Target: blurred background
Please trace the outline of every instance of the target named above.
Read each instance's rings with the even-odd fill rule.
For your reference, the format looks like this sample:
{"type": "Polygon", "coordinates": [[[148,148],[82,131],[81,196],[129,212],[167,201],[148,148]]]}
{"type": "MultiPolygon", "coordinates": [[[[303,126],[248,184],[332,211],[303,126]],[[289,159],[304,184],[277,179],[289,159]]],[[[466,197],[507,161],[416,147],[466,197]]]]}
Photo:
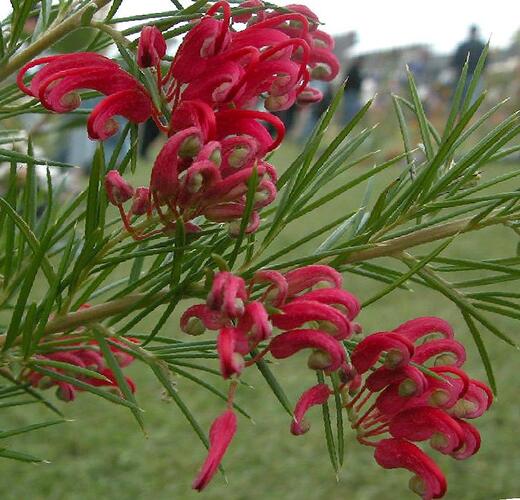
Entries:
{"type": "MultiPolygon", "coordinates": [[[[288,139],[271,160],[281,173],[296,155],[335,91],[348,75],[344,99],[330,136],[353,117],[367,100],[378,94],[373,108],[358,128],[380,125],[363,147],[368,151],[379,150],[377,161],[381,162],[403,151],[398,124],[392,109],[391,93],[408,97],[406,65],[413,73],[430,120],[440,127],[445,122],[458,76],[469,51],[470,75],[485,44],[490,39],[490,55],[478,89],[489,91],[480,116],[506,97],[510,99],[482,130],[482,135],[520,106],[520,6],[513,0],[415,2],[407,0],[379,1],[305,0],[325,24],[324,29],[334,35],[342,72],[336,81],[320,88],[325,96],[324,103],[280,114],[288,129],[288,139]]],[[[33,443],[30,435],[18,438],[19,448],[49,459],[52,463],[36,466],[0,461],[0,473],[6,478],[0,486],[0,498],[8,500],[187,499],[198,497],[189,486],[204,456],[204,450],[176,408],[165,399],[155,380],[142,368],[134,366],[130,370],[138,385],[138,398],[145,411],[148,435],[141,434],[127,411],[85,395],[63,409],[75,421],[66,426],[44,429],[33,443]]],[[[347,433],[345,464],[337,479],[329,464],[319,410],[309,415],[312,431],[299,438],[290,435],[288,417],[261,380],[251,369],[245,378],[256,390],[241,390],[238,400],[254,416],[254,423],[241,419],[239,432],[224,461],[229,485],[219,476],[203,494],[206,499],[253,500],[265,499],[314,500],[328,499],[377,500],[417,498],[407,489],[408,472],[382,470],[374,462],[370,450],[358,446],[352,434],[347,433]]],[[[517,427],[520,417],[518,402],[519,370],[515,351],[495,338],[487,338],[500,392],[495,406],[477,422],[483,437],[482,450],[464,464],[442,457],[438,460],[449,481],[448,500],[483,500],[520,497],[519,443],[517,427]]],[[[360,314],[366,333],[395,326],[413,316],[438,315],[453,323],[459,338],[468,346],[468,369],[477,379],[485,377],[477,352],[456,307],[428,290],[418,289],[414,293],[397,291],[360,314]]],[[[35,134],[35,142],[45,156],[83,167],[65,179],[71,193],[84,187],[95,145],[87,139],[83,117],[32,115],[22,117],[25,129],[35,134]]],[[[516,244],[506,230],[498,227],[481,234],[466,236],[451,246],[449,256],[469,258],[500,257],[505,249],[512,255],[516,244]]],[[[280,245],[296,240],[303,227],[318,227],[339,214],[359,207],[364,194],[362,188],[321,208],[319,212],[292,225],[281,237],[280,245]]],[[[211,395],[181,378],[178,387],[206,428],[222,405],[211,395]]],[[[140,128],[140,160],[133,182],[146,185],[150,168],[163,139],[158,137],[151,122],[140,128]]],[[[303,356],[274,369],[293,400],[313,381],[313,373],[305,373],[303,356]]],[[[167,0],[124,1],[118,17],[172,9],[167,0]]],[[[346,287],[363,299],[373,295],[382,285],[350,274],[345,277],[346,287]]],[[[35,413],[20,409],[0,418],[0,428],[32,423],[35,413]]],[[[57,51],[82,50],[93,34],[79,31],[53,49],[57,51]]],[[[487,166],[482,176],[491,176],[520,167],[520,157],[487,166]]],[[[397,168],[379,176],[372,188],[377,194],[398,175],[397,168]]],[[[173,316],[164,328],[165,335],[179,336],[178,317],[173,316]]],[[[516,333],[503,317],[496,324],[512,336],[516,333]]],[[[9,0],[0,0],[0,18],[10,11],[9,0]]],[[[137,333],[147,333],[154,321],[142,321],[137,333]]],[[[370,169],[374,159],[355,168],[370,169]]],[[[302,254],[313,251],[312,245],[297,250],[302,254]]],[[[169,53],[174,54],[176,44],[172,42],[169,53]]]]}

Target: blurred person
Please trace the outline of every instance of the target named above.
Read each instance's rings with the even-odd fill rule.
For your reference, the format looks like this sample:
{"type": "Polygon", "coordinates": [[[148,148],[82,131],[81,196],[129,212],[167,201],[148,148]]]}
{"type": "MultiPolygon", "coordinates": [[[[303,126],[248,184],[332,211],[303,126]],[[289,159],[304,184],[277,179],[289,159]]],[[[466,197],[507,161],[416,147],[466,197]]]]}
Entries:
{"type": "Polygon", "coordinates": [[[155,123],[152,119],[148,119],[141,127],[142,132],[141,135],[141,140],[139,146],[139,154],[141,158],[146,159],[148,158],[149,151],[152,145],[155,141],[160,135],[160,131],[155,123]]]}
{"type": "Polygon", "coordinates": [[[356,114],[362,108],[362,101],[361,94],[364,76],[363,75],[363,66],[364,60],[362,56],[358,56],[352,63],[345,75],[346,83],[343,101],[343,124],[349,123],[356,114]]]}
{"type": "MultiPolygon", "coordinates": [[[[453,84],[453,90],[454,92],[460,76],[467,59],[468,61],[468,71],[463,93],[463,100],[464,100],[475,72],[478,61],[485,48],[485,44],[482,40],[480,34],[479,29],[477,25],[470,26],[468,39],[460,44],[457,48],[451,60],[451,66],[455,72],[455,76],[453,84]]],[[[479,79],[470,103],[472,105],[478,96],[482,91],[482,80],[479,79]]],[[[486,58],[484,69],[488,61],[486,58]]]]}
{"type": "Polygon", "coordinates": [[[323,94],[323,98],[317,103],[304,106],[293,106],[294,111],[290,123],[297,141],[300,144],[305,144],[309,139],[316,125],[322,114],[326,111],[332,100],[333,94],[332,88],[330,82],[318,80],[313,80],[309,85],[318,90],[323,94]]]}

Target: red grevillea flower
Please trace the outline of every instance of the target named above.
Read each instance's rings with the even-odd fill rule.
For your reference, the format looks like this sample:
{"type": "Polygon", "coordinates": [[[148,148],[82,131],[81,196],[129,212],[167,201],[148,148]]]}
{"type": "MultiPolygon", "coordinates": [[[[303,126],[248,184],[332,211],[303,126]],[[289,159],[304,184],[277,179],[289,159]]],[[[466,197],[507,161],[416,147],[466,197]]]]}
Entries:
{"type": "Polygon", "coordinates": [[[296,295],[317,285],[323,286],[324,285],[334,288],[341,288],[342,284],[342,279],[341,274],[329,266],[321,265],[310,265],[295,269],[285,274],[285,278],[288,284],[288,295],[291,297],[296,295]]]}
{"type": "Polygon", "coordinates": [[[244,360],[241,354],[237,350],[237,332],[234,328],[222,328],[219,333],[217,343],[217,351],[219,355],[220,363],[220,370],[223,378],[227,379],[235,375],[240,375],[244,367],[244,360]]]}
{"type": "Polygon", "coordinates": [[[165,40],[158,28],[154,26],[145,26],[142,30],[139,40],[137,56],[137,63],[141,68],[156,67],[160,64],[161,59],[165,56],[167,47],[165,40]]]}
{"type": "Polygon", "coordinates": [[[390,332],[380,332],[368,336],[358,344],[351,354],[352,367],[358,374],[351,378],[356,383],[350,390],[358,393],[347,403],[349,417],[361,443],[376,447],[375,460],[385,468],[404,467],[418,474],[410,483],[411,489],[427,499],[441,497],[447,488],[442,474],[432,460],[409,441],[429,441],[433,449],[461,460],[469,457],[478,451],[480,444],[480,436],[477,430],[464,420],[480,416],[488,409],[492,401],[492,393],[486,384],[469,378],[461,368],[466,358],[465,348],[453,338],[454,332],[450,325],[439,318],[423,317],[408,321],[390,332]],[[370,374],[363,381],[361,377],[370,370],[370,374]],[[394,439],[381,439],[388,433],[394,439]],[[419,366],[429,365],[427,372],[419,366]]]}
{"type": "Polygon", "coordinates": [[[434,498],[440,498],[446,493],[446,481],[442,472],[431,458],[430,458],[415,445],[403,439],[394,438],[380,441],[377,445],[374,453],[374,457],[377,463],[382,467],[387,469],[398,468],[405,468],[415,474],[410,481],[410,486],[412,490],[418,494],[425,500],[430,500],[434,498]]]}
{"type": "Polygon", "coordinates": [[[192,220],[200,216],[217,223],[229,223],[229,235],[239,235],[246,208],[249,182],[254,175],[257,179],[253,208],[246,226],[246,234],[255,231],[260,225],[259,211],[274,200],[277,194],[275,169],[265,161],[265,155],[280,145],[285,133],[283,123],[270,112],[288,109],[296,102],[309,103],[320,99],[322,93],[307,86],[312,72],[313,78],[331,80],[340,68],[333,52],[333,39],[317,28],[319,18],[309,9],[300,5],[292,5],[293,12],[281,13],[266,6],[259,0],[253,0],[243,5],[259,8],[255,14],[232,18],[229,2],[219,0],[209,8],[206,15],[194,24],[182,42],[164,77],[161,64],[166,54],[166,41],[157,26],[146,26],[142,29],[137,52],[137,65],[142,68],[152,67],[158,93],[163,99],[162,105],[155,104],[147,89],[115,62],[101,55],[87,52],[41,58],[28,63],[18,74],[18,84],[24,92],[40,100],[43,106],[55,112],[68,112],[80,105],[79,89],[96,90],[106,96],[94,109],[88,120],[87,128],[90,139],[105,140],[119,129],[114,116],[119,115],[134,123],[141,123],[151,117],[168,138],[152,169],[148,198],[142,190],[128,211],[121,202],[118,206],[124,226],[136,240],[171,231],[180,218],[189,232],[199,230],[192,220]],[[132,217],[152,216],[156,212],[163,226],[146,234],[138,232],[132,225],[132,217]],[[23,82],[28,69],[39,67],[29,83],[23,82]],[[232,22],[249,23],[243,30],[236,29],[232,22]],[[169,124],[163,115],[164,108],[169,110],[169,124]],[[269,112],[257,111],[261,106],[269,112]]]}
{"type": "Polygon", "coordinates": [[[25,65],[18,74],[17,83],[23,92],[40,100],[43,106],[58,113],[70,112],[80,105],[81,100],[77,91],[81,89],[95,90],[107,96],[94,109],[89,119],[88,126],[89,136],[93,139],[104,139],[117,132],[117,123],[112,119],[116,115],[120,115],[137,124],[145,121],[152,115],[152,103],[145,89],[134,77],[122,70],[116,62],[98,54],[80,53],[49,56],[34,60],[25,65]],[[23,81],[28,70],[37,66],[41,66],[28,86],[23,81]]]}
{"type": "Polygon", "coordinates": [[[215,275],[211,291],[207,299],[207,305],[211,310],[219,311],[225,316],[229,318],[236,318],[242,315],[244,311],[244,304],[247,299],[247,294],[244,280],[236,276],[229,272],[220,272],[215,275]]]}
{"type": "Polygon", "coordinates": [[[323,363],[319,368],[328,373],[338,370],[346,361],[344,348],[339,342],[327,333],[317,330],[293,330],[280,334],[273,338],[269,346],[270,353],[277,359],[283,359],[289,357],[303,349],[315,349],[324,354],[323,363]]]}
{"type": "Polygon", "coordinates": [[[446,454],[451,454],[454,450],[458,449],[462,446],[464,439],[464,434],[460,426],[455,420],[442,410],[437,408],[423,406],[408,409],[400,412],[392,419],[389,425],[389,432],[393,437],[406,439],[412,441],[424,441],[430,439],[432,447],[446,454]]]}
{"type": "Polygon", "coordinates": [[[206,487],[216,472],[229,445],[232,440],[237,428],[237,421],[236,416],[232,410],[228,409],[215,419],[210,429],[209,438],[210,443],[207,457],[201,469],[192,485],[193,489],[200,491],[206,487]]]}
{"type": "MultiPolygon", "coordinates": [[[[340,340],[349,336],[356,330],[354,320],[360,309],[360,303],[354,295],[338,288],[341,284],[341,275],[329,266],[310,265],[286,273],[270,270],[259,270],[248,281],[227,271],[215,273],[205,304],[199,304],[189,307],[182,316],[180,322],[183,331],[191,335],[198,335],[208,330],[218,330],[217,349],[222,377],[230,382],[228,397],[228,407],[232,406],[237,386],[236,378],[240,377],[245,369],[270,354],[277,359],[285,359],[304,349],[312,349],[308,362],[309,368],[330,373],[338,371],[341,375],[348,370],[345,349],[340,340]],[[294,329],[294,325],[302,326],[308,324],[314,327],[294,329]],[[317,285],[329,287],[312,290],[317,285]],[[277,333],[276,328],[283,330],[277,333]]],[[[326,384],[319,384],[304,392],[296,405],[291,430],[294,435],[302,434],[309,429],[303,418],[308,409],[315,405],[324,404],[332,392],[326,384]]],[[[214,474],[225,448],[226,444],[213,453],[211,447],[208,461],[194,484],[195,489],[203,488],[214,474]]],[[[216,150],[209,146],[204,153],[206,158],[216,150]]],[[[247,141],[243,144],[247,149],[250,145],[247,141]]],[[[231,435],[236,431],[234,422],[231,435]]],[[[229,438],[222,436],[222,442],[229,438]]],[[[245,150],[244,157],[250,153],[245,150]]]]}
{"type": "Polygon", "coordinates": [[[304,419],[305,414],[312,406],[319,405],[326,403],[332,392],[326,384],[319,384],[310,388],[303,393],[297,403],[294,412],[294,418],[291,424],[291,433],[294,435],[300,435],[305,433],[309,430],[310,426],[304,419]]]}
{"type": "MultiPolygon", "coordinates": [[[[98,387],[105,387],[119,391],[119,386],[113,371],[107,368],[97,341],[92,340],[85,342],[70,345],[75,347],[67,351],[58,351],[37,355],[38,358],[65,363],[96,372],[103,378],[97,378],[85,376],[59,368],[51,367],[47,369],[58,374],[66,374],[79,381],[98,387]]],[[[77,392],[85,390],[72,383],[65,382],[50,375],[46,375],[34,370],[30,370],[24,373],[24,378],[34,387],[45,389],[56,386],[56,394],[59,399],[68,402],[74,400],[77,392]]],[[[110,338],[110,349],[121,368],[127,366],[134,361],[133,356],[114,345],[120,343],[117,338],[110,338]]],[[[126,383],[134,393],[136,386],[132,379],[125,377],[126,383]]]]}
{"type": "Polygon", "coordinates": [[[390,368],[398,368],[407,365],[414,351],[413,344],[406,338],[392,332],[382,332],[370,335],[360,342],[352,354],[351,360],[358,373],[362,374],[369,370],[379,360],[384,351],[386,354],[385,361],[385,365],[390,368]]]}
{"type": "Polygon", "coordinates": [[[132,198],[134,194],[134,188],[126,181],[125,181],[117,170],[111,170],[106,174],[104,182],[105,182],[105,188],[109,202],[114,205],[118,206],[132,198]]]}

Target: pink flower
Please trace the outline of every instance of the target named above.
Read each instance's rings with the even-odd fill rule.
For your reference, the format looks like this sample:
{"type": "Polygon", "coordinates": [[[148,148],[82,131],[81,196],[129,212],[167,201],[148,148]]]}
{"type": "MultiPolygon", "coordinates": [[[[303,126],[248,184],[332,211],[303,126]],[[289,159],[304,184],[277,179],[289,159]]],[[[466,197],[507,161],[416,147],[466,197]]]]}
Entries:
{"type": "Polygon", "coordinates": [[[161,59],[166,55],[166,42],[162,34],[156,26],[145,26],[142,30],[139,40],[137,56],[137,63],[141,68],[154,67],[160,64],[161,59]]]}
{"type": "Polygon", "coordinates": [[[282,329],[292,329],[299,328],[309,322],[318,321],[320,329],[326,330],[326,331],[339,340],[349,338],[352,332],[351,325],[348,319],[338,310],[331,306],[317,301],[307,300],[295,300],[281,307],[280,306],[281,313],[272,316],[273,325],[282,329]]]}
{"type": "MultiPolygon", "coordinates": [[[[47,368],[52,372],[64,373],[78,380],[96,387],[107,387],[119,391],[118,383],[112,371],[106,367],[105,360],[99,351],[99,347],[96,341],[92,340],[87,342],[71,344],[74,348],[68,351],[56,351],[38,355],[41,358],[65,363],[94,371],[104,376],[106,380],[74,374],[73,372],[52,367],[47,368]]],[[[37,371],[29,370],[23,375],[34,388],[47,389],[56,385],[56,396],[63,401],[69,402],[74,400],[77,392],[84,390],[73,383],[68,383],[48,375],[43,375],[37,371]]],[[[110,349],[122,369],[135,360],[130,354],[111,344],[110,349]]],[[[134,393],[136,387],[132,379],[126,378],[127,383],[134,393]]],[[[117,338],[108,339],[115,343],[121,343],[117,338]]],[[[134,341],[134,339],[128,338],[128,340],[134,341]]]]}
{"type": "Polygon", "coordinates": [[[235,375],[239,376],[244,368],[244,360],[241,354],[237,350],[237,341],[239,333],[235,329],[226,327],[220,330],[217,341],[217,351],[219,355],[220,365],[220,370],[223,378],[226,379],[230,378],[235,375]]]}
{"type": "Polygon", "coordinates": [[[192,485],[193,489],[200,491],[206,487],[216,472],[229,445],[236,431],[237,425],[237,421],[236,416],[233,411],[228,409],[215,419],[210,429],[209,438],[210,444],[207,457],[201,469],[192,485]]]}
{"type": "Polygon", "coordinates": [[[289,357],[303,349],[316,349],[325,355],[322,364],[321,369],[328,373],[338,370],[346,361],[344,347],[335,339],[327,333],[317,330],[304,329],[302,330],[293,330],[280,334],[272,339],[269,346],[270,353],[277,359],[283,359],[289,357]]]}
{"type": "Polygon", "coordinates": [[[262,297],[262,301],[271,304],[275,307],[281,306],[285,301],[287,296],[288,288],[287,280],[285,278],[282,274],[276,271],[266,270],[261,270],[256,272],[251,282],[251,286],[257,283],[270,283],[271,285],[262,297]]]}
{"type": "Polygon", "coordinates": [[[296,405],[294,412],[294,418],[291,424],[291,433],[295,435],[300,435],[305,433],[309,430],[310,426],[304,419],[304,416],[311,407],[317,405],[325,404],[332,392],[326,384],[319,384],[310,388],[302,394],[296,405]]]}
{"type": "Polygon", "coordinates": [[[270,338],[272,333],[272,325],[268,314],[261,302],[254,301],[248,303],[245,307],[244,314],[240,319],[237,327],[246,337],[250,345],[248,351],[257,346],[257,344],[270,338]]]}
{"type": "MultiPolygon", "coordinates": [[[[260,0],[246,0],[240,4],[240,8],[246,9],[247,8],[263,7],[264,3],[260,0]]],[[[250,20],[254,13],[245,13],[243,14],[237,14],[233,15],[233,22],[246,23],[250,20]]]]}
{"type": "Polygon", "coordinates": [[[151,212],[151,206],[150,191],[148,187],[138,187],[135,191],[133,197],[132,205],[130,210],[129,215],[135,215],[139,216],[151,212]]]}
{"type": "Polygon", "coordinates": [[[342,284],[342,279],[341,274],[331,267],[323,265],[308,265],[296,269],[285,274],[288,285],[288,295],[292,296],[296,295],[317,285],[325,285],[332,288],[341,288],[342,284]]]}
{"type": "Polygon", "coordinates": [[[204,304],[199,304],[191,307],[186,310],[181,317],[180,324],[182,331],[190,335],[199,335],[204,333],[205,329],[216,330],[225,325],[225,321],[220,312],[211,310],[204,304]]]}
{"type": "Polygon", "coordinates": [[[450,454],[461,446],[464,441],[464,434],[459,424],[451,417],[441,409],[431,407],[423,406],[408,409],[400,412],[389,422],[389,432],[393,437],[406,439],[412,441],[424,441],[430,438],[432,447],[445,454],[450,454]]]}
{"type": "Polygon", "coordinates": [[[405,468],[415,474],[410,481],[410,488],[425,500],[430,500],[434,498],[441,498],[445,493],[447,487],[445,477],[434,461],[413,444],[403,439],[395,438],[382,440],[378,443],[374,453],[374,457],[377,463],[382,467],[386,469],[399,468],[405,468]]]}
{"type": "Polygon", "coordinates": [[[207,304],[210,309],[221,312],[226,316],[230,318],[236,318],[242,315],[244,311],[244,304],[248,297],[245,286],[245,281],[241,278],[236,276],[229,272],[221,271],[215,275],[211,291],[207,299],[207,304]]]}
{"type": "Polygon", "coordinates": [[[454,334],[453,330],[450,324],[440,318],[434,317],[420,317],[408,321],[395,328],[394,332],[407,337],[410,341],[414,342],[425,336],[437,333],[442,335],[445,338],[453,338],[454,334]]]}
{"type": "Polygon", "coordinates": [[[414,352],[413,344],[405,337],[391,332],[380,332],[368,336],[357,345],[352,354],[351,360],[358,373],[362,374],[369,370],[372,366],[378,362],[382,354],[385,353],[385,365],[389,368],[399,368],[407,365],[414,352]]]}
{"type": "Polygon", "coordinates": [[[104,139],[117,132],[117,123],[113,120],[113,116],[120,115],[135,123],[145,122],[152,115],[152,103],[143,86],[132,76],[121,69],[118,64],[103,56],[93,53],[80,53],[50,56],[34,60],[24,66],[18,74],[17,83],[23,92],[39,99],[44,107],[58,113],[69,112],[78,107],[81,101],[77,90],[85,88],[98,91],[106,96],[94,109],[88,121],[89,136],[93,139],[104,139]],[[28,70],[36,66],[42,66],[31,80],[30,85],[26,86],[23,80],[28,70]]]}
{"type": "Polygon", "coordinates": [[[351,322],[359,313],[361,308],[361,304],[355,295],[345,290],[338,288],[319,288],[321,289],[312,290],[301,295],[293,298],[293,301],[307,300],[321,302],[319,303],[330,305],[344,314],[351,322]]]}
{"type": "Polygon", "coordinates": [[[452,452],[451,455],[454,458],[458,460],[463,460],[468,458],[478,452],[481,442],[481,438],[479,433],[477,429],[472,425],[465,421],[461,419],[455,419],[464,433],[463,444],[460,448],[452,452]]]}
{"type": "Polygon", "coordinates": [[[131,199],[134,194],[134,188],[126,181],[125,181],[117,170],[111,170],[106,174],[104,182],[108,200],[112,204],[116,206],[120,205],[131,199]]]}

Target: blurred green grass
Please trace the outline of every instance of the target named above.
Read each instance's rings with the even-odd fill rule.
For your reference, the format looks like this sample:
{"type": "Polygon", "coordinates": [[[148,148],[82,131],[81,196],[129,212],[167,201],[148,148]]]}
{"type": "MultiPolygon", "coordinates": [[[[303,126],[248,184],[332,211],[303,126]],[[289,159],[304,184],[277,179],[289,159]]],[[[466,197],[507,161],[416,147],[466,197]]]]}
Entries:
{"type": "MultiPolygon", "coordinates": [[[[29,465],[7,461],[0,462],[0,472],[4,478],[0,491],[0,497],[5,500],[186,499],[196,498],[198,494],[190,490],[191,482],[204,458],[206,452],[174,404],[166,400],[153,376],[143,366],[133,366],[128,370],[138,384],[138,399],[143,409],[148,435],[143,437],[129,411],[83,393],[73,404],[61,405],[73,422],[9,440],[12,447],[49,459],[51,464],[29,465]]],[[[229,486],[219,474],[203,494],[208,500],[307,499],[341,499],[368,500],[417,498],[406,488],[410,474],[405,471],[384,471],[375,464],[371,450],[358,445],[352,433],[347,430],[345,463],[337,481],[328,460],[319,410],[315,408],[309,418],[313,428],[305,436],[295,437],[289,433],[290,420],[254,368],[248,370],[244,377],[255,389],[239,388],[238,401],[254,416],[255,424],[240,416],[238,433],[224,460],[229,486]]],[[[514,497],[519,495],[517,426],[519,421],[517,352],[486,332],[485,336],[496,371],[499,395],[491,411],[477,421],[483,440],[481,451],[469,461],[459,462],[434,454],[446,474],[449,485],[447,499],[482,500],[514,497]]],[[[467,370],[475,377],[484,378],[484,371],[467,329],[455,307],[441,296],[423,288],[416,288],[414,292],[397,291],[361,313],[360,320],[366,332],[395,327],[407,319],[420,315],[438,315],[452,322],[459,338],[468,346],[467,370]]],[[[448,255],[480,258],[483,254],[491,258],[513,253],[515,242],[504,228],[497,227],[472,235],[466,235],[449,247],[448,255]]],[[[292,224],[281,235],[278,245],[294,241],[307,231],[359,206],[364,188],[359,188],[325,206],[319,211],[292,224]]],[[[222,401],[184,379],[176,379],[178,391],[206,429],[222,408],[222,401]]],[[[306,369],[305,354],[273,368],[292,399],[315,381],[314,374],[306,369]]],[[[1,427],[21,426],[49,416],[43,408],[22,407],[2,414],[1,427]]],[[[346,274],[345,285],[363,300],[380,290],[384,284],[346,274]]],[[[272,160],[279,168],[284,169],[296,150],[287,146],[272,160]]],[[[376,194],[398,173],[391,169],[376,179],[373,187],[376,194]]],[[[180,337],[176,315],[164,327],[164,335],[180,337]]],[[[514,337],[517,326],[499,317],[493,318],[499,327],[514,337]]],[[[300,255],[313,250],[319,243],[313,242],[297,250],[300,255]]],[[[153,324],[153,318],[141,323],[139,332],[146,333],[153,324]]],[[[483,174],[507,171],[512,168],[498,165],[483,174]]],[[[225,387],[224,383],[209,374],[216,386],[225,387]]],[[[146,166],[136,176],[142,179],[146,166]]]]}

